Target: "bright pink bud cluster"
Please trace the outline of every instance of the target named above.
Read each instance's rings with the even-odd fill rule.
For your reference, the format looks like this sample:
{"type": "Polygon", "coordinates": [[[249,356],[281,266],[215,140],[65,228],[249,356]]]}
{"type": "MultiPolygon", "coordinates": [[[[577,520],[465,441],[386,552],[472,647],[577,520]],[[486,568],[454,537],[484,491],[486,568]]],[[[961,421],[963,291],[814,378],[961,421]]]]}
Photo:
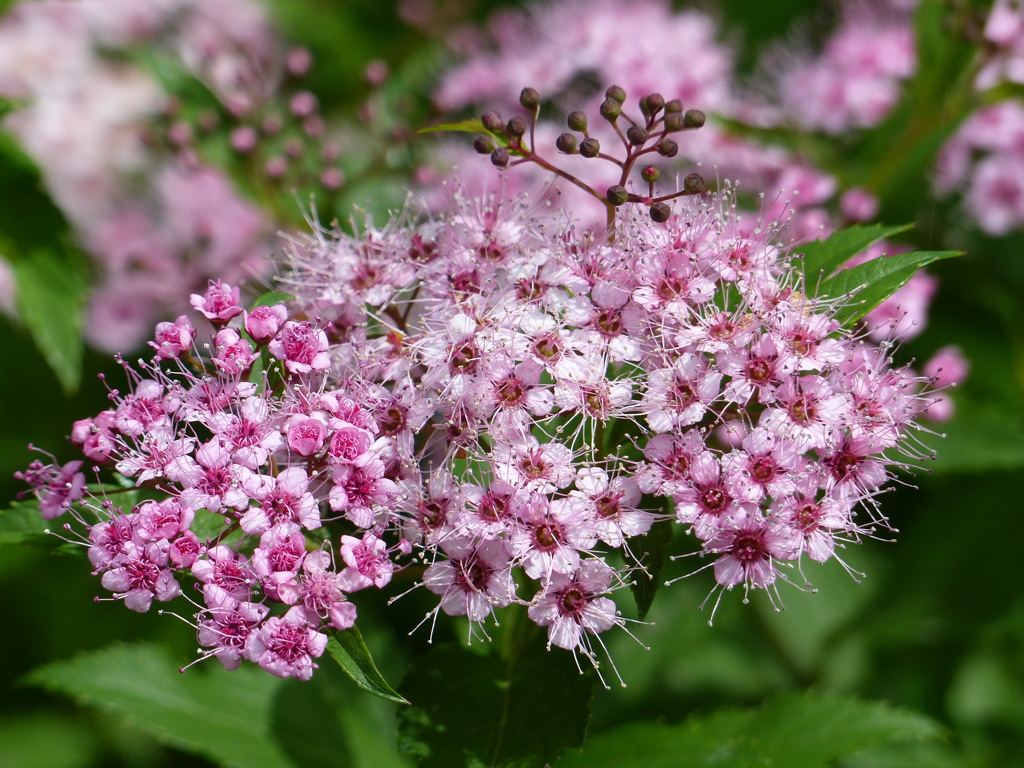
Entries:
{"type": "Polygon", "coordinates": [[[193,295],[192,306],[214,324],[212,338],[202,349],[193,342],[199,333],[185,316],[157,328],[154,359],[127,370],[131,384],[127,393],[111,392],[112,408],[75,424],[71,439],[95,466],[131,479],[144,498],[128,510],[115,504],[119,489],[108,487],[101,500],[87,492],[82,460],[58,467],[37,462],[20,476],[34,486],[47,519],[67,511],[77,523],[64,526],[88,546],[89,559],[105,587],[132,610],[143,612],[182,593],[181,583],[191,580],[202,595],[196,618],[199,643],[231,670],[247,658],[275,675],[308,678],[327,643],[326,631],[351,628],[357,613],[347,594],[370,586],[385,587],[396,567],[390,558],[396,550],[411,551],[404,541],[389,548],[381,536],[393,527],[398,489],[384,460],[395,451],[371,414],[346,392],[324,386],[328,342],[323,330],[313,322],[290,320],[283,304],[243,312],[237,288],[215,282],[204,295],[193,295]],[[252,367],[266,349],[267,372],[258,376],[252,367]],[[345,533],[335,545],[329,536],[335,528],[345,533]]]}

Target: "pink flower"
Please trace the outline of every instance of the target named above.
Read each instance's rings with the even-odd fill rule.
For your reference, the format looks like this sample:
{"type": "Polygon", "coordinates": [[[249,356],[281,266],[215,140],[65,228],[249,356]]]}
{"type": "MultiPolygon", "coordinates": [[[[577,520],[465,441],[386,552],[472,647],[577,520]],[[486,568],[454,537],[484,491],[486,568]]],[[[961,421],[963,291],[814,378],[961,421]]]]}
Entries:
{"type": "Polygon", "coordinates": [[[219,281],[211,281],[205,295],[192,294],[191,299],[192,307],[203,314],[210,322],[224,323],[243,312],[243,309],[239,303],[239,289],[219,281]]]}
{"type": "Polygon", "coordinates": [[[257,306],[252,311],[244,313],[244,328],[256,343],[263,343],[269,341],[275,336],[288,317],[287,308],[282,304],[277,304],[270,306],[257,306]]]}
{"type": "Polygon", "coordinates": [[[330,366],[330,358],[327,353],[328,345],[326,334],[311,323],[306,321],[299,322],[287,321],[280,332],[270,343],[268,349],[273,356],[284,361],[288,370],[294,373],[308,373],[315,370],[327,370],[330,366]]]}
{"type": "Polygon", "coordinates": [[[244,642],[244,653],[246,658],[258,664],[263,669],[280,678],[294,677],[303,680],[308,680],[317,666],[313,659],[321,656],[327,645],[328,637],[317,631],[308,621],[305,610],[299,606],[294,606],[282,617],[272,617],[266,620],[259,629],[250,633],[244,642]]]}
{"type": "Polygon", "coordinates": [[[157,324],[155,334],[155,340],[148,343],[157,351],[157,356],[163,359],[177,359],[184,351],[189,349],[195,336],[195,330],[185,315],[181,315],[173,323],[163,322],[157,324]]]}

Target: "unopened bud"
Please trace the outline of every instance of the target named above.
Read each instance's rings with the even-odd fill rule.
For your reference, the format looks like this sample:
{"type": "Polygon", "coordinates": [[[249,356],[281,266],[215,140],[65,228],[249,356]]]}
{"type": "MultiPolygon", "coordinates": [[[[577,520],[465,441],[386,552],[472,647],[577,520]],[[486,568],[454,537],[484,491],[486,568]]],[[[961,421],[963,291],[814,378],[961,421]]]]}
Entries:
{"type": "Polygon", "coordinates": [[[685,126],[685,119],[683,114],[678,112],[666,112],[664,119],[664,127],[667,132],[675,132],[683,130],[685,126]]]}
{"type": "Polygon", "coordinates": [[[581,111],[573,111],[568,116],[567,123],[570,130],[580,132],[586,132],[588,123],[586,115],[581,111]]]}
{"type": "Polygon", "coordinates": [[[649,136],[647,131],[642,127],[634,125],[629,128],[626,133],[626,137],[630,143],[636,146],[640,146],[646,142],[649,136]]]}
{"type": "Polygon", "coordinates": [[[703,178],[698,173],[691,173],[684,178],[684,191],[688,194],[698,194],[704,192],[706,188],[703,178]]]}
{"type": "Polygon", "coordinates": [[[666,113],[682,113],[683,107],[681,100],[677,99],[669,100],[665,105],[665,109],[666,113]]]}
{"type": "Polygon", "coordinates": [[[499,114],[493,111],[489,111],[482,115],[481,120],[484,128],[489,131],[495,133],[504,133],[504,122],[499,114]]]}
{"type": "Polygon", "coordinates": [[[673,140],[665,138],[659,142],[656,147],[658,153],[663,156],[670,158],[676,156],[678,152],[678,144],[673,140]]]}
{"type": "Polygon", "coordinates": [[[696,129],[703,126],[706,118],[704,112],[694,109],[685,111],[684,126],[687,129],[696,129]]]}
{"type": "Polygon", "coordinates": [[[476,152],[480,154],[489,154],[493,152],[495,148],[495,143],[490,136],[479,136],[474,139],[473,146],[476,152]]]}
{"type": "Polygon", "coordinates": [[[651,218],[654,222],[663,223],[669,219],[671,215],[671,210],[668,204],[664,202],[659,202],[652,205],[649,210],[651,218]]]}
{"type": "Polygon", "coordinates": [[[606,98],[612,99],[616,101],[621,105],[625,102],[627,96],[625,90],[619,86],[613,85],[607,89],[605,94],[606,98]]]}
{"type": "Polygon", "coordinates": [[[597,139],[591,137],[584,140],[579,146],[579,151],[582,156],[586,158],[592,158],[597,157],[600,153],[600,144],[597,139]]]}
{"type": "Polygon", "coordinates": [[[527,126],[525,119],[518,116],[509,120],[505,127],[509,136],[514,137],[520,137],[525,134],[527,126]]]}
{"type": "Polygon", "coordinates": [[[621,103],[615,99],[607,98],[601,105],[599,112],[603,118],[611,122],[615,121],[621,113],[621,103]]]}
{"type": "Polygon", "coordinates": [[[641,177],[645,182],[652,183],[657,181],[660,177],[660,172],[658,168],[652,165],[647,165],[641,171],[641,177]]]}
{"type": "Polygon", "coordinates": [[[606,190],[606,199],[614,206],[618,207],[624,204],[628,201],[628,191],[622,185],[613,185],[606,190]]]}
{"type": "Polygon", "coordinates": [[[506,168],[509,162],[509,155],[508,150],[502,147],[497,147],[491,154],[491,161],[494,166],[500,168],[506,168]]]}
{"type": "Polygon", "coordinates": [[[560,135],[556,141],[556,148],[561,152],[568,154],[574,154],[577,149],[577,139],[575,135],[566,131],[560,135]]]}
{"type": "Polygon", "coordinates": [[[520,103],[523,107],[532,111],[538,108],[540,104],[540,95],[535,89],[526,87],[522,89],[520,96],[520,103]]]}
{"type": "Polygon", "coordinates": [[[662,95],[658,93],[653,93],[641,99],[639,105],[642,113],[647,116],[652,116],[658,113],[665,105],[665,101],[662,95]]]}

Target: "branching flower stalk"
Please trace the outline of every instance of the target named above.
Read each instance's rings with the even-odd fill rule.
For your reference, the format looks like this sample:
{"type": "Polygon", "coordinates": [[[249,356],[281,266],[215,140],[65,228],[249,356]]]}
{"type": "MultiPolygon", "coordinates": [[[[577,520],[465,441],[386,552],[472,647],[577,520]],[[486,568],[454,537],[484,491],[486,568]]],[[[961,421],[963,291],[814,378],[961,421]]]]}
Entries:
{"type": "Polygon", "coordinates": [[[614,240],[616,209],[629,203],[648,207],[651,219],[663,223],[672,214],[668,202],[679,197],[697,195],[706,190],[702,176],[693,172],[685,178],[682,189],[672,193],[657,195],[655,187],[662,173],[653,163],[643,166],[639,175],[647,188],[646,195],[629,191],[630,178],[639,160],[648,154],[670,159],[678,154],[678,145],[670,134],[699,129],[705,122],[705,113],[695,109],[683,110],[683,103],[677,99],[666,102],[662,94],[652,93],[638,100],[642,118],[638,121],[622,110],[628,94],[619,86],[610,86],[599,110],[601,118],[610,124],[625,154],[620,158],[603,151],[600,141],[589,133],[587,115],[581,111],[572,111],[567,118],[568,131],[558,137],[554,145],[561,154],[608,161],[620,169],[619,181],[603,193],[541,156],[537,150],[536,127],[540,111],[541,97],[537,91],[527,87],[520,93],[520,104],[529,111],[528,120],[517,116],[505,122],[496,112],[487,112],[481,118],[481,124],[488,134],[475,139],[474,148],[481,154],[488,154],[495,167],[505,169],[528,163],[533,163],[573,184],[602,203],[605,207],[608,236],[614,240]]]}

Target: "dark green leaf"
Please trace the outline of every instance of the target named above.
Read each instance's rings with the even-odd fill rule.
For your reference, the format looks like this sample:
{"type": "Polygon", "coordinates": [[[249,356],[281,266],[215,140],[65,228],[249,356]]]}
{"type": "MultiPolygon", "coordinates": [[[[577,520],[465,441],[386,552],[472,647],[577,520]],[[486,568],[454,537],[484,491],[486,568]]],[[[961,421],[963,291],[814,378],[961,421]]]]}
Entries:
{"type": "Polygon", "coordinates": [[[49,523],[41,517],[36,499],[27,501],[19,502],[0,512],[0,544],[21,544],[29,541],[43,539],[49,535],[44,532],[49,523]]]}
{"type": "Polygon", "coordinates": [[[377,696],[396,702],[405,704],[410,703],[390,687],[377,669],[357,627],[342,631],[331,631],[327,649],[331,655],[356,684],[360,688],[377,696]]]}
{"type": "MultiPolygon", "coordinates": [[[[560,650],[546,651],[538,643],[509,664],[496,654],[480,655],[456,646],[437,646],[416,661],[403,686],[414,704],[400,711],[399,741],[401,750],[418,760],[419,765],[436,768],[465,765],[510,768],[536,768],[553,762],[564,749],[582,744],[590,714],[593,674],[580,675],[570,654],[560,650]]],[[[621,765],[636,764],[628,760],[621,765]]]]}
{"type": "Polygon", "coordinates": [[[12,260],[15,275],[19,315],[66,392],[70,394],[75,392],[80,384],[84,343],[82,333],[88,285],[84,263],[77,255],[69,252],[61,253],[49,248],[38,248],[25,257],[12,260]]]}
{"type": "MultiPolygon", "coordinates": [[[[287,755],[299,766],[315,766],[319,768],[348,768],[354,764],[347,742],[345,730],[339,721],[335,703],[331,699],[331,691],[320,679],[324,670],[320,669],[310,681],[285,680],[273,700],[272,713],[272,727],[274,735],[287,755]]],[[[333,671],[333,665],[327,664],[326,669],[333,671]]]]}
{"type": "Polygon", "coordinates": [[[270,732],[272,698],[282,681],[251,665],[229,673],[213,660],[182,674],[164,649],[150,645],[116,645],[65,661],[54,662],[34,671],[28,678],[29,682],[72,697],[78,702],[121,715],[165,744],[206,756],[218,763],[245,768],[296,768],[283,753],[270,732]]]}
{"type": "Polygon", "coordinates": [[[892,226],[881,224],[873,225],[857,225],[840,230],[823,240],[819,240],[808,243],[796,249],[798,253],[794,259],[794,264],[802,267],[805,279],[805,290],[811,295],[817,295],[817,288],[821,280],[826,279],[850,259],[874,243],[882,239],[891,237],[911,229],[913,225],[892,226]]]}
{"type": "Polygon", "coordinates": [[[654,524],[648,533],[630,540],[628,550],[624,555],[627,567],[636,568],[632,574],[633,581],[630,587],[637,606],[638,618],[642,621],[649,611],[662,580],[661,576],[663,572],[674,527],[674,522],[670,520],[662,520],[654,524]]]}
{"type": "Polygon", "coordinates": [[[842,324],[858,320],[908,282],[920,268],[935,261],[963,255],[960,251],[914,251],[905,253],[879,257],[851,269],[843,270],[821,283],[817,296],[837,298],[850,296],[851,300],[836,313],[835,317],[842,324]]]}
{"type": "Polygon", "coordinates": [[[726,710],[675,726],[645,723],[627,725],[590,737],[582,751],[565,755],[558,768],[620,768],[625,765],[640,765],[646,768],[676,768],[682,764],[689,767],[756,768],[776,765],[788,768],[822,768],[838,759],[876,745],[899,741],[933,739],[940,735],[939,727],[926,717],[877,702],[866,702],[840,695],[801,692],[785,694],[761,707],[744,710],[726,710]]]}

